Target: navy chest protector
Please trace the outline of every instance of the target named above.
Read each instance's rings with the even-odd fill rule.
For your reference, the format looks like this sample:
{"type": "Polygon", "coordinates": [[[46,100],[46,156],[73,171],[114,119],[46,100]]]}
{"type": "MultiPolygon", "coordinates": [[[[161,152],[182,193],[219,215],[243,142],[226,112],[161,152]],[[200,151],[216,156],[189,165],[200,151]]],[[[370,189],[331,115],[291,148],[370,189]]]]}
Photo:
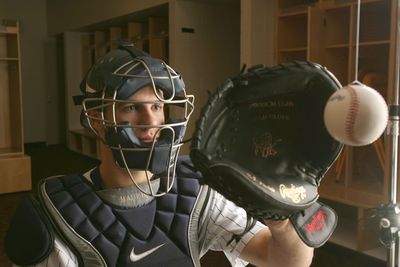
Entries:
{"type": "MultiPolygon", "coordinates": [[[[135,208],[120,208],[105,203],[95,192],[92,185],[88,183],[84,177],[78,175],[57,177],[44,180],[41,186],[40,193],[41,201],[60,235],[63,239],[76,254],[81,265],[112,266],[193,266],[198,265],[198,254],[197,239],[197,220],[192,220],[193,213],[200,211],[205,200],[204,191],[199,198],[201,190],[197,175],[181,166],[177,170],[177,177],[171,191],[162,197],[156,198],[146,205],[135,208]],[[195,237],[190,236],[195,232],[195,237]]],[[[43,259],[45,253],[41,252],[40,257],[35,255],[35,259],[43,259]]],[[[32,258],[29,263],[25,260],[24,264],[32,263],[32,258]]]]}

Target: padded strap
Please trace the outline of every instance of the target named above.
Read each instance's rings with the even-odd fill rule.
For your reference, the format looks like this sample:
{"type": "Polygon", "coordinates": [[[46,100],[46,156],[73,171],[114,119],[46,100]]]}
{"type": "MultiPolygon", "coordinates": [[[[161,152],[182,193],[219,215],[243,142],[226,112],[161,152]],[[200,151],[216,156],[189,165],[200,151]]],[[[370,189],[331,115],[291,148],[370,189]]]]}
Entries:
{"type": "Polygon", "coordinates": [[[5,252],[12,262],[19,265],[32,265],[40,262],[47,258],[53,248],[54,242],[54,236],[50,224],[43,213],[37,200],[31,195],[27,197],[24,197],[13,218],[5,238],[5,252]]]}
{"type": "Polygon", "coordinates": [[[317,248],[321,246],[329,239],[336,227],[337,223],[337,215],[335,211],[331,208],[317,201],[312,205],[308,208],[292,216],[290,219],[296,231],[305,244],[311,247],[317,248]]]}

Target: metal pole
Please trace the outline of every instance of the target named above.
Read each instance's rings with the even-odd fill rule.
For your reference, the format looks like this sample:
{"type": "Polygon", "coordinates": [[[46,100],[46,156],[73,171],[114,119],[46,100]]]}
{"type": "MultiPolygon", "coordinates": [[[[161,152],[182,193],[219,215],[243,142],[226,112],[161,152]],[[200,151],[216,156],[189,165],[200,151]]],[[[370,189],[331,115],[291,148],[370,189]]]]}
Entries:
{"type": "MultiPolygon", "coordinates": [[[[399,124],[399,82],[400,60],[400,22],[397,17],[396,32],[395,69],[394,78],[394,87],[392,99],[392,103],[389,109],[389,120],[387,130],[387,134],[392,136],[392,141],[391,145],[392,149],[390,167],[390,176],[391,180],[390,187],[390,203],[394,205],[397,201],[397,174],[398,146],[399,124]]],[[[400,1],[398,0],[397,3],[397,14],[400,14],[400,1]]]]}
{"type": "MultiPolygon", "coordinates": [[[[400,23],[398,14],[400,14],[400,0],[397,1],[396,23],[396,31],[395,62],[394,85],[392,97],[392,102],[389,107],[389,119],[387,129],[387,135],[391,135],[391,155],[389,164],[386,165],[389,169],[390,186],[389,191],[389,208],[393,212],[388,216],[392,219],[400,216],[398,213],[398,207],[396,206],[397,200],[397,173],[398,151],[399,120],[399,82],[400,60],[400,23]]],[[[384,227],[393,237],[390,241],[386,243],[388,249],[387,254],[387,267],[394,267],[396,263],[396,246],[399,240],[399,234],[398,223],[394,223],[388,220],[389,224],[385,224],[390,227],[384,227]]],[[[388,218],[384,218],[380,220],[382,227],[383,220],[388,218]]]]}

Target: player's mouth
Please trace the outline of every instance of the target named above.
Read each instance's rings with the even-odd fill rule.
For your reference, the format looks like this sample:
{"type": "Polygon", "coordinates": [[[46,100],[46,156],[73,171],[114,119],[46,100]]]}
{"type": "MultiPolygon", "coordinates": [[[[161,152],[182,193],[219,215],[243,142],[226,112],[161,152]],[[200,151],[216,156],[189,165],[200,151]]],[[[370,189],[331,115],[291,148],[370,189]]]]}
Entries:
{"type": "Polygon", "coordinates": [[[141,136],[140,138],[141,142],[146,143],[152,143],[156,141],[157,141],[157,137],[150,135],[144,135],[146,136],[141,136]]]}

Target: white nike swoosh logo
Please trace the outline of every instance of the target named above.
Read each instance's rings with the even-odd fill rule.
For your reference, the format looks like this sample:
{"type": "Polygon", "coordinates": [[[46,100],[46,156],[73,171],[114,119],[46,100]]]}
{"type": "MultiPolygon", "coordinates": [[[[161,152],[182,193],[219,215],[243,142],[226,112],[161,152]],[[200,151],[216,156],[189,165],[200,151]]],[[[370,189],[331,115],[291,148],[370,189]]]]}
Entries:
{"type": "Polygon", "coordinates": [[[136,262],[146,257],[164,245],[164,243],[163,243],[147,251],[143,252],[139,254],[135,254],[134,249],[133,247],[132,250],[130,254],[130,258],[131,262],[136,262]]]}

